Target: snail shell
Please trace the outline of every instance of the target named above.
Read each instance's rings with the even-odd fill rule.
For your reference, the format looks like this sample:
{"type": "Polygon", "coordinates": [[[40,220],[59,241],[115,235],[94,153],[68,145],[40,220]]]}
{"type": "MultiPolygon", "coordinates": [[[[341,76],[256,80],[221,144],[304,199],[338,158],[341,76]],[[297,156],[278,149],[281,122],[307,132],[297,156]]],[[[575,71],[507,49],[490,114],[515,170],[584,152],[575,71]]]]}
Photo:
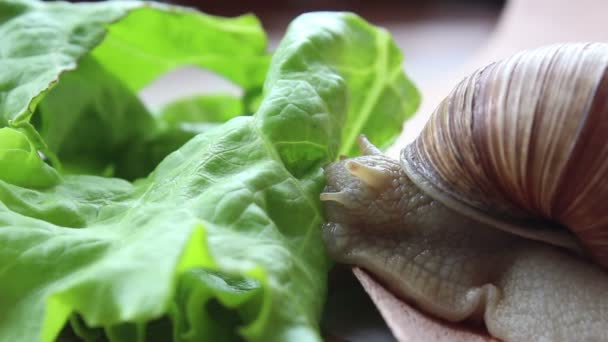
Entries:
{"type": "Polygon", "coordinates": [[[531,51],[525,51],[481,69],[462,81],[439,106],[417,139],[401,152],[401,165],[412,181],[426,193],[451,208],[519,235],[575,249],[576,245],[563,228],[573,233],[586,251],[601,265],[608,267],[608,131],[608,45],[600,43],[572,43],[551,46],[531,51]]]}

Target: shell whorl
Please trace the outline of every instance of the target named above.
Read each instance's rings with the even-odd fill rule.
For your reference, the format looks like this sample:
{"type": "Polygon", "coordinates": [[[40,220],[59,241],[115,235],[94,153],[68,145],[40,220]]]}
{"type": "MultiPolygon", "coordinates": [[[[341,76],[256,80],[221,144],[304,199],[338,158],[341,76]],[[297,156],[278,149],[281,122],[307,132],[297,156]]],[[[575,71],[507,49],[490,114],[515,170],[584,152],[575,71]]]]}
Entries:
{"type": "Polygon", "coordinates": [[[464,79],[438,107],[418,138],[402,151],[402,162],[405,172],[428,194],[459,210],[497,222],[519,227],[532,233],[541,226],[565,227],[576,236],[587,252],[604,266],[608,265],[608,44],[596,43],[570,43],[550,46],[534,50],[525,51],[481,69],[464,79]]]}

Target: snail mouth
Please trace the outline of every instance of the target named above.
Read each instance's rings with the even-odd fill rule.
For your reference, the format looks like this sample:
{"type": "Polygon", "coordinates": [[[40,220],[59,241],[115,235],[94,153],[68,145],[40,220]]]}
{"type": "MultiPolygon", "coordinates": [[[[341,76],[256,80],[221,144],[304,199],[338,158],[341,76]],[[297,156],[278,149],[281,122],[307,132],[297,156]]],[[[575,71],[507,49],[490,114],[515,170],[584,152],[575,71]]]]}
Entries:
{"type": "Polygon", "coordinates": [[[367,234],[366,230],[359,226],[333,222],[329,222],[322,225],[322,236],[329,256],[334,260],[340,263],[362,266],[370,269],[373,273],[382,272],[387,255],[391,253],[399,243],[393,237],[382,234],[375,236],[371,236],[367,234]]]}
{"type": "Polygon", "coordinates": [[[342,256],[347,254],[347,249],[348,251],[350,237],[347,229],[346,229],[340,224],[331,222],[323,224],[322,229],[322,236],[327,250],[330,256],[335,260],[342,261],[342,256]]]}

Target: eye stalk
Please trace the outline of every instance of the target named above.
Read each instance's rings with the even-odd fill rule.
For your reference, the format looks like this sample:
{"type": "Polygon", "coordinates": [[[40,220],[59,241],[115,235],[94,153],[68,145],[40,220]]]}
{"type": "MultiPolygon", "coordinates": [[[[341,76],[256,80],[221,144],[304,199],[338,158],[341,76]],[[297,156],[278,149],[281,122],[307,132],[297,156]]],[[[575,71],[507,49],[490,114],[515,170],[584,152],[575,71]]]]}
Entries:
{"type": "Polygon", "coordinates": [[[369,142],[363,135],[358,138],[358,144],[363,156],[352,158],[343,158],[326,166],[324,170],[327,178],[326,188],[319,198],[324,202],[328,221],[341,223],[362,229],[381,226],[386,222],[398,220],[402,212],[393,204],[401,196],[399,183],[404,180],[404,175],[398,162],[382,154],[379,149],[369,142]]]}
{"type": "Polygon", "coordinates": [[[391,178],[390,174],[378,168],[364,164],[355,160],[348,160],[345,164],[346,169],[348,170],[350,174],[358,178],[364,183],[370,187],[378,191],[381,191],[387,187],[390,183],[391,178]]]}
{"type": "Polygon", "coordinates": [[[331,201],[336,202],[348,208],[352,208],[355,204],[348,195],[347,192],[339,191],[341,192],[329,192],[321,193],[320,198],[321,201],[331,201]]]}

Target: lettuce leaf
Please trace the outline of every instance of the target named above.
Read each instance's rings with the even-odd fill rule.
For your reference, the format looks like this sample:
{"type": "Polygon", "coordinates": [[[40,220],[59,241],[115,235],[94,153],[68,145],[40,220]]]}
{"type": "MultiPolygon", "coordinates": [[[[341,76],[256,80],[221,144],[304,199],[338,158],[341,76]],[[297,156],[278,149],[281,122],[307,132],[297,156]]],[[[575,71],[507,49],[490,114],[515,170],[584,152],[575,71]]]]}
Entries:
{"type": "Polygon", "coordinates": [[[147,175],[152,169],[136,173],[131,170],[125,170],[124,157],[136,142],[143,141],[158,132],[158,125],[142,102],[116,77],[108,71],[95,59],[88,55],[79,60],[77,71],[62,74],[60,81],[40,102],[32,120],[49,150],[61,160],[61,170],[65,173],[111,173],[128,179],[147,175]]]}
{"type": "Polygon", "coordinates": [[[245,104],[242,98],[232,95],[222,94],[195,96],[176,100],[155,111],[155,130],[138,139],[134,139],[122,153],[121,157],[117,162],[116,174],[132,179],[149,173],[166,156],[177,149],[196,135],[218,126],[230,119],[246,113],[245,104]]]}
{"type": "Polygon", "coordinates": [[[24,131],[37,148],[54,161],[56,168],[66,163],[66,171],[96,174],[112,174],[129,179],[147,175],[165,155],[183,144],[185,135],[168,134],[161,122],[157,122],[136,96],[136,92],[163,73],[180,66],[191,65],[207,68],[230,80],[243,89],[241,100],[245,109],[253,110],[251,100],[260,94],[270,57],[266,50],[267,38],[258,20],[250,15],[233,18],[220,18],[203,14],[186,8],[133,1],[74,5],[62,2],[42,2],[19,0],[2,0],[0,4],[0,13],[7,13],[0,26],[0,99],[0,127],[9,125],[24,131]],[[173,147],[148,155],[140,147],[142,140],[157,147],[161,142],[173,147]],[[40,113],[31,120],[36,107],[40,113]]]}
{"type": "Polygon", "coordinates": [[[18,185],[28,187],[46,187],[54,185],[60,180],[60,176],[54,169],[43,162],[38,154],[37,150],[24,134],[17,130],[8,127],[0,128],[0,179],[18,185]]]}
{"type": "MultiPolygon", "coordinates": [[[[384,31],[374,28],[356,15],[345,13],[317,13],[300,16],[291,25],[268,66],[255,18],[219,19],[181,8],[136,2],[82,4],[0,1],[0,121],[0,185],[0,341],[52,341],[69,332],[85,340],[104,338],[114,341],[168,340],[183,341],[248,339],[254,341],[320,341],[319,320],[324,301],[328,264],[320,234],[322,214],[318,196],[325,183],[321,166],[336,158],[340,150],[349,149],[357,133],[365,131],[382,144],[391,139],[399,129],[369,123],[387,116],[403,118],[411,113],[419,97],[402,72],[392,68],[402,57],[384,31]],[[183,63],[193,63],[223,74],[249,92],[263,91],[261,104],[253,116],[241,116],[202,131],[161,161],[150,174],[135,181],[82,174],[108,163],[114,153],[170,125],[178,126],[194,117],[182,113],[152,116],[133,94],[159,74],[183,63]],[[44,162],[37,148],[54,155],[64,164],[81,166],[61,171],[44,162]],[[363,80],[382,85],[370,101],[363,80]],[[379,67],[359,71],[363,65],[380,58],[379,67]],[[145,28],[154,29],[156,37],[144,37],[145,28]],[[234,57],[222,62],[222,53],[234,57]],[[142,68],[130,63],[138,59],[142,68]],[[240,40],[252,34],[252,41],[240,40]]],[[[139,161],[151,153],[146,144],[123,155],[139,161]]],[[[192,101],[206,107],[210,102],[192,101]]]]}

